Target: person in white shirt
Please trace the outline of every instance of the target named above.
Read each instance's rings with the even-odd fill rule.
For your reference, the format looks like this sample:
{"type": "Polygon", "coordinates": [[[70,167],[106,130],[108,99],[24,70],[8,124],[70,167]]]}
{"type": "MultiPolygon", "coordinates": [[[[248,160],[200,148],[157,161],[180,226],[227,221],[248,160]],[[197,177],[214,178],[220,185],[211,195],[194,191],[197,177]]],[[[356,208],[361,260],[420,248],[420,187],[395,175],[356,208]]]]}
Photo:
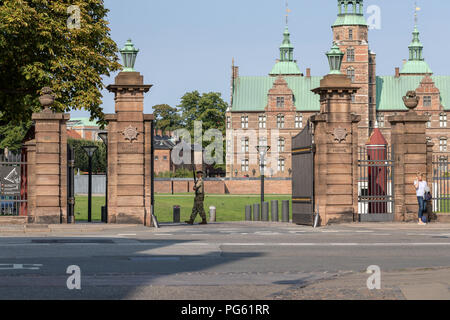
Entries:
{"type": "Polygon", "coordinates": [[[421,225],[426,225],[426,219],[423,215],[426,209],[426,203],[424,200],[425,190],[428,186],[426,181],[423,180],[423,174],[419,172],[417,174],[417,178],[414,182],[414,188],[415,186],[419,207],[418,216],[419,220],[418,224],[421,225]]]}

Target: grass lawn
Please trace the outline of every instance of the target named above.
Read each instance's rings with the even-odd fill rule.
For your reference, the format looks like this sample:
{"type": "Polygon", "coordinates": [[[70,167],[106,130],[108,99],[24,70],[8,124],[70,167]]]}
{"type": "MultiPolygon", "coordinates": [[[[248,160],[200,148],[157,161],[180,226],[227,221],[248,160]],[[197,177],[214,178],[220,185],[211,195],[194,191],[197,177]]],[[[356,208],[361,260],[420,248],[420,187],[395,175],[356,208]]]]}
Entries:
{"type": "MultiPolygon", "coordinates": [[[[260,195],[206,195],[204,205],[206,214],[209,220],[209,206],[216,206],[216,221],[220,222],[239,221],[245,220],[245,206],[260,202],[260,195]]],[[[172,214],[174,205],[179,205],[181,208],[181,222],[189,219],[193,206],[194,194],[179,194],[173,195],[157,194],[155,197],[155,213],[159,222],[173,222],[173,216],[172,214]]],[[[76,221],[87,221],[87,196],[77,196],[75,208],[76,221]]],[[[104,197],[93,197],[93,206],[92,213],[93,221],[101,221],[101,208],[104,204],[104,197]]],[[[279,216],[281,220],[281,200],[291,200],[291,195],[266,195],[264,201],[279,200],[279,216]]],[[[202,219],[197,215],[197,222],[202,219]]],[[[292,204],[290,211],[292,215],[292,204]]]]}

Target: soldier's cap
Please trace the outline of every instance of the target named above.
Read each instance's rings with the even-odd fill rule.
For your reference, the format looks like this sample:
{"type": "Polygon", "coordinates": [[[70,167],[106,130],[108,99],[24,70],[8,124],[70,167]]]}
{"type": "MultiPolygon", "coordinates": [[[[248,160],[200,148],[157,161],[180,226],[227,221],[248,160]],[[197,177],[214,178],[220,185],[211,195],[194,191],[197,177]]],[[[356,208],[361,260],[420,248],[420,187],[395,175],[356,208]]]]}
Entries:
{"type": "Polygon", "coordinates": [[[198,172],[197,170],[197,174],[203,174],[203,171],[199,170],[198,172]]]}

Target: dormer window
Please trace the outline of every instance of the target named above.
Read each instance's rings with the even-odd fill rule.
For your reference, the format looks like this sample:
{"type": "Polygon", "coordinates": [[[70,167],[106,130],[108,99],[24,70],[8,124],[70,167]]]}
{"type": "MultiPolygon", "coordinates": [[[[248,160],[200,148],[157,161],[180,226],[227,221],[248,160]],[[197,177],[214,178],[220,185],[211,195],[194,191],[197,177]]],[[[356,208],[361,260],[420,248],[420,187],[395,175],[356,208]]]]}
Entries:
{"type": "Polygon", "coordinates": [[[423,101],[423,106],[426,107],[431,107],[432,103],[432,97],[430,96],[424,96],[423,101]]]}
{"type": "Polygon", "coordinates": [[[349,31],[349,40],[353,40],[353,31],[351,28],[349,31]]]}
{"type": "Polygon", "coordinates": [[[283,108],[285,104],[285,100],[284,97],[277,97],[277,107],[279,108],[283,108]]]}

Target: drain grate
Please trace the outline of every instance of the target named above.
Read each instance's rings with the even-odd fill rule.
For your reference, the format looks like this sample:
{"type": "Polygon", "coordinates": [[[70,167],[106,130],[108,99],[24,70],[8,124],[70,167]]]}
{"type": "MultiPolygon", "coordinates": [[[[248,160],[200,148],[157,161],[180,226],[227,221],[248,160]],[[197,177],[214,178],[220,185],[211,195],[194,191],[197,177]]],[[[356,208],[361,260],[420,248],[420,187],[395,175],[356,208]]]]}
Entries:
{"type": "Polygon", "coordinates": [[[113,244],[114,242],[113,240],[107,239],[34,239],[30,242],[34,243],[49,244],[113,244]]]}

